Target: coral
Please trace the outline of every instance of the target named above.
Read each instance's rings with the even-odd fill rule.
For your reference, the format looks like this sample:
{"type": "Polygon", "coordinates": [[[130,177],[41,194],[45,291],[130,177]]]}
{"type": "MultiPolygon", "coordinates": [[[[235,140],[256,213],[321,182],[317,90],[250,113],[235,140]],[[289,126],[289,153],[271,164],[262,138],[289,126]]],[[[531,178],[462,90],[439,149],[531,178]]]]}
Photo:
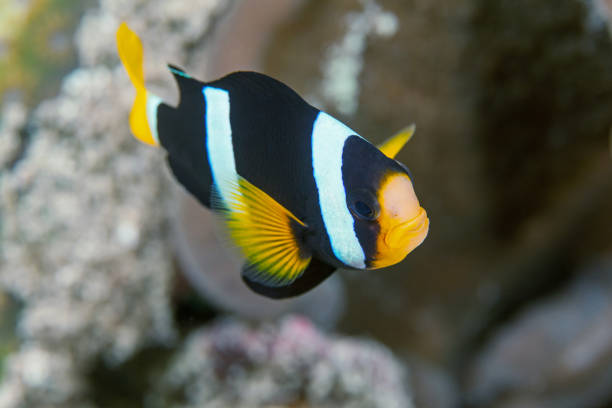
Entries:
{"type": "Polygon", "coordinates": [[[361,0],[363,8],[361,12],[348,13],[345,18],[347,30],[340,42],[330,45],[322,68],[323,72],[323,77],[321,85],[321,91],[325,101],[329,102],[339,112],[346,115],[353,115],[358,107],[360,87],[359,76],[363,68],[367,37],[373,34],[384,38],[393,36],[398,28],[398,19],[393,13],[383,10],[375,0],[361,0]]]}
{"type": "Polygon", "coordinates": [[[305,317],[287,317],[278,324],[252,328],[235,321],[225,320],[192,334],[150,397],[148,407],[229,407],[288,406],[313,407],[408,408],[412,406],[403,384],[405,376],[402,368],[386,348],[372,341],[330,337],[319,331],[305,317]]]}
{"type": "MultiPolygon", "coordinates": [[[[20,131],[27,115],[19,105],[5,105],[1,130],[3,170],[1,176],[2,237],[0,285],[24,304],[18,326],[20,349],[8,358],[0,389],[0,407],[5,408],[23,406],[91,406],[86,394],[85,372],[96,359],[103,358],[110,364],[120,364],[145,344],[172,342],[175,336],[168,300],[171,259],[165,234],[166,178],[161,152],[143,147],[132,140],[126,125],[132,94],[128,80],[115,55],[114,28],[126,12],[136,17],[135,26],[154,26],[158,36],[166,35],[165,46],[179,51],[207,33],[208,22],[225,9],[226,1],[200,0],[179,11],[165,1],[103,1],[99,9],[90,12],[79,30],[77,45],[80,58],[84,65],[67,76],[57,97],[44,102],[33,112],[28,146],[21,145],[20,131]],[[12,163],[20,149],[24,150],[22,159],[12,163]],[[182,24],[178,29],[174,26],[180,14],[182,24]]],[[[149,56],[162,61],[168,56],[158,55],[153,46],[149,56]]],[[[159,80],[161,69],[148,73],[152,80],[159,80]]]]}
{"type": "Polygon", "coordinates": [[[7,101],[2,107],[2,111],[0,115],[0,169],[4,169],[13,165],[18,157],[21,144],[20,131],[26,126],[27,118],[27,109],[20,101],[7,101]]]}
{"type": "Polygon", "coordinates": [[[80,13],[88,7],[90,1],[75,2],[64,0],[33,0],[29,1],[7,0],[0,3],[0,95],[17,91],[29,106],[41,98],[50,96],[56,92],[59,80],[75,63],[75,56],[70,41],[70,28],[76,26],[80,13]]]}

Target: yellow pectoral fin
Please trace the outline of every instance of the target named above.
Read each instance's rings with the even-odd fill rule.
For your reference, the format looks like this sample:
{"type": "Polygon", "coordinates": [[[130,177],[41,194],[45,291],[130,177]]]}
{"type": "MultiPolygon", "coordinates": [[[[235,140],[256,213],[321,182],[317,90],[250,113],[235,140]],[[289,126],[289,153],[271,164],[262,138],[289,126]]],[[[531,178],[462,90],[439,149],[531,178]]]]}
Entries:
{"type": "Polygon", "coordinates": [[[410,139],[413,135],[415,131],[415,126],[416,125],[412,124],[391,137],[384,142],[380,145],[378,147],[386,156],[393,159],[410,139]]]}
{"type": "Polygon", "coordinates": [[[224,202],[226,209],[226,221],[231,239],[241,250],[248,263],[255,267],[246,269],[249,279],[261,284],[274,287],[287,286],[300,277],[312,258],[299,239],[299,234],[306,229],[306,225],[280,204],[267,194],[243,178],[239,176],[238,184],[234,186],[230,199],[224,202]]]}

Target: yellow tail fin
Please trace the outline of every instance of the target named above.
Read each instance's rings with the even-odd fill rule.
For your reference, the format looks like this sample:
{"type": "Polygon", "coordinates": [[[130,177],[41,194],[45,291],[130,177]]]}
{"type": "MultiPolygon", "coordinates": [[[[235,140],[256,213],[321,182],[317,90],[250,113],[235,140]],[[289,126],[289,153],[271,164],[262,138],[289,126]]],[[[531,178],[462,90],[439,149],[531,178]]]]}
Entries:
{"type": "Polygon", "coordinates": [[[146,90],[144,82],[143,61],[143,46],[138,36],[123,22],[118,29],[116,33],[116,38],[119,56],[128,74],[130,79],[136,90],[136,97],[134,101],[130,115],[130,127],[133,134],[136,138],[145,143],[156,146],[159,144],[157,139],[157,107],[161,101],[158,97],[152,94],[146,90]]]}

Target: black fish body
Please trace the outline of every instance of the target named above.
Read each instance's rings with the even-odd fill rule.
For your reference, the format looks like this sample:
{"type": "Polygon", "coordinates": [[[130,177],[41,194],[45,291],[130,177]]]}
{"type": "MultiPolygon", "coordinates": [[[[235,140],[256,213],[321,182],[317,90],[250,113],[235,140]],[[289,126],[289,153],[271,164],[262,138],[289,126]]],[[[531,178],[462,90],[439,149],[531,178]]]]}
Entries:
{"type": "Polygon", "coordinates": [[[413,129],[394,136],[379,149],[336,119],[310,105],[288,86],[266,75],[254,72],[236,72],[211,82],[199,82],[177,67],[169,66],[181,90],[179,105],[173,108],[145,89],[142,71],[142,46],[136,36],[124,23],[117,32],[119,54],[138,92],[129,121],[135,136],[148,144],[159,145],[166,150],[168,163],[176,179],[205,206],[224,215],[232,240],[242,251],[247,261],[242,273],[245,283],[253,290],[268,297],[281,298],[298,295],[316,286],[338,268],[374,269],[398,262],[423,241],[427,233],[429,220],[416,198],[408,170],[393,158],[412,134],[413,129]]]}
{"type": "Polygon", "coordinates": [[[321,232],[323,223],[318,206],[312,165],[311,136],[312,124],[320,111],[307,103],[296,93],[284,84],[266,75],[254,72],[235,72],[215,81],[205,83],[186,76],[183,71],[175,67],[170,67],[181,90],[181,98],[177,108],[164,104],[159,105],[157,125],[160,144],[168,153],[168,163],[178,181],[204,205],[210,208],[215,186],[206,147],[207,135],[205,116],[207,102],[203,91],[207,88],[220,89],[228,92],[231,103],[230,118],[233,154],[237,173],[268,194],[310,227],[300,239],[312,248],[321,249],[316,255],[341,268],[332,254],[328,241],[321,232]]]}

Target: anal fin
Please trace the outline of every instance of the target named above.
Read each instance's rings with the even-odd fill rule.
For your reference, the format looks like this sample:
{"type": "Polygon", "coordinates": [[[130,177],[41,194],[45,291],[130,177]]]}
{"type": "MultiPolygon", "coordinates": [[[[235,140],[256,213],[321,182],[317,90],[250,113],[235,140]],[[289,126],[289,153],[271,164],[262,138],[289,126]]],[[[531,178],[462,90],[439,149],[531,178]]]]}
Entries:
{"type": "Polygon", "coordinates": [[[257,274],[256,267],[249,264],[244,264],[242,272],[242,278],[245,283],[250,289],[259,294],[274,299],[280,299],[292,297],[300,295],[314,288],[326,279],[335,271],[335,267],[313,258],[300,277],[299,277],[289,285],[272,287],[250,279],[250,276],[257,274]]]}

